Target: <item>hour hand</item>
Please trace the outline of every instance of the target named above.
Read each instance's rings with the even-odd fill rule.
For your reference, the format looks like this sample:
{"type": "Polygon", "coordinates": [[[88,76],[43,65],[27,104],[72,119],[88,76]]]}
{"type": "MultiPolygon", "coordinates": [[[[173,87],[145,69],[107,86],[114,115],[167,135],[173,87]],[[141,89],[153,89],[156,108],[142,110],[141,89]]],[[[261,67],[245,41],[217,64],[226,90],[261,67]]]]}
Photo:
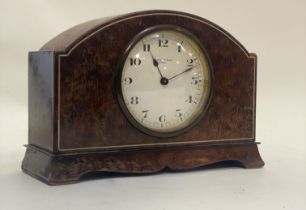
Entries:
{"type": "Polygon", "coordinates": [[[159,63],[158,62],[154,57],[151,51],[150,50],[150,54],[151,56],[153,61],[153,65],[157,68],[159,73],[161,77],[162,79],[163,77],[163,76],[159,68],[159,63]]]}
{"type": "Polygon", "coordinates": [[[154,57],[150,51],[151,58],[152,56],[153,64],[155,67],[158,67],[159,63],[158,62],[154,57]]]}
{"type": "MultiPolygon", "coordinates": [[[[155,57],[153,55],[151,51],[149,51],[151,57],[153,62],[153,65],[157,68],[161,78],[164,78],[159,68],[159,64],[155,57]]],[[[142,43],[144,44],[143,40],[142,43]]]]}

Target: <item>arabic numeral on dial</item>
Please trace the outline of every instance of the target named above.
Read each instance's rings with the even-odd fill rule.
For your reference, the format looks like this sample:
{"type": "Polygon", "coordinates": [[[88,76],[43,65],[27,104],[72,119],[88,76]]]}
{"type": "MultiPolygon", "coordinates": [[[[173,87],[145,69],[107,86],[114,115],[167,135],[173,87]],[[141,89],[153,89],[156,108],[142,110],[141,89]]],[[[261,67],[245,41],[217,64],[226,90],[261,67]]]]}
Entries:
{"type": "Polygon", "coordinates": [[[130,58],[130,65],[133,66],[133,65],[138,66],[141,64],[141,59],[139,58],[130,58]]]}
{"type": "Polygon", "coordinates": [[[138,104],[139,102],[139,98],[136,96],[132,96],[134,97],[131,97],[130,103],[134,105],[138,104]]]}
{"type": "Polygon", "coordinates": [[[149,110],[144,110],[142,111],[143,117],[143,118],[147,118],[149,110]]]}
{"type": "Polygon", "coordinates": [[[149,52],[150,50],[150,44],[143,44],[143,49],[144,53],[145,51],[149,52]]]}
{"type": "Polygon", "coordinates": [[[181,43],[177,43],[177,48],[178,52],[181,52],[183,41],[179,42],[181,43]]]}
{"type": "Polygon", "coordinates": [[[158,120],[162,123],[164,123],[166,120],[166,116],[164,115],[160,115],[162,116],[159,116],[158,120]]]}
{"type": "Polygon", "coordinates": [[[184,101],[190,103],[190,104],[195,103],[193,104],[197,104],[197,100],[196,99],[195,100],[193,96],[188,96],[188,99],[184,101]]]}
{"type": "Polygon", "coordinates": [[[165,121],[166,123],[166,116],[164,115],[162,115],[158,117],[158,121],[160,122],[160,127],[163,128],[164,126],[165,121]]]}
{"type": "Polygon", "coordinates": [[[190,58],[188,59],[187,60],[187,65],[188,67],[192,67],[193,65],[194,60],[190,58]]]}
{"type": "Polygon", "coordinates": [[[161,47],[168,47],[168,40],[166,39],[159,39],[158,42],[158,46],[161,47]]]}
{"type": "Polygon", "coordinates": [[[197,77],[192,77],[192,81],[191,84],[197,85],[197,84],[202,82],[202,80],[197,77]]]}
{"type": "Polygon", "coordinates": [[[192,104],[197,104],[198,103],[198,99],[193,97],[194,96],[188,96],[188,99],[184,102],[187,102],[191,104],[194,103],[192,104]]]}
{"type": "Polygon", "coordinates": [[[182,122],[183,118],[183,115],[181,111],[181,109],[176,109],[176,116],[179,117],[179,118],[182,122]]]}
{"type": "Polygon", "coordinates": [[[129,77],[125,77],[127,78],[124,78],[123,83],[126,85],[130,85],[133,81],[133,79],[129,77]]]}

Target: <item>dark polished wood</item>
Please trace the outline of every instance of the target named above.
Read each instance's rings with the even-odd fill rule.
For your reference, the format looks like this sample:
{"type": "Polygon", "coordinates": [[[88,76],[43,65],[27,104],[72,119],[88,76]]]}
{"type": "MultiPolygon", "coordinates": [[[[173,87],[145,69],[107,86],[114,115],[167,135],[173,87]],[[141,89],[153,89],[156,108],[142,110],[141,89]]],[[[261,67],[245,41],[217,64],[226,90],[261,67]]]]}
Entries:
{"type": "Polygon", "coordinates": [[[83,175],[93,171],[112,172],[142,174],[159,172],[166,168],[173,170],[173,171],[191,169],[222,161],[236,161],[246,168],[255,168],[262,167],[264,164],[258,152],[256,143],[249,143],[247,144],[233,144],[211,145],[192,147],[184,147],[168,149],[150,150],[139,150],[119,152],[101,153],[96,152],[83,154],[54,155],[51,153],[32,146],[28,146],[26,155],[24,159],[22,169],[30,175],[50,185],[55,185],[71,183],[79,181],[83,175]]]}
{"type": "Polygon", "coordinates": [[[47,51],[43,52],[35,52],[29,53],[29,59],[28,82],[28,108],[29,114],[28,118],[29,128],[28,134],[29,138],[29,144],[34,144],[38,146],[52,151],[54,144],[54,120],[53,122],[54,111],[53,107],[54,103],[54,77],[53,73],[54,71],[54,52],[47,51]]]}
{"type": "Polygon", "coordinates": [[[255,140],[256,69],[256,55],[248,52],[238,41],[220,27],[202,18],[186,13],[171,11],[145,11],[109,18],[99,19],[78,25],[62,33],[44,45],[40,50],[29,54],[29,146],[22,166],[25,171],[51,184],[61,183],[78,180],[80,176],[89,171],[120,171],[119,166],[105,166],[105,161],[111,152],[118,152],[117,157],[124,172],[151,172],[158,171],[165,167],[177,168],[192,168],[232,158],[241,152],[241,156],[236,159],[246,166],[261,167],[263,163],[257,151],[255,140]],[[174,25],[185,29],[195,36],[206,50],[211,61],[213,78],[212,96],[204,117],[193,128],[178,136],[163,138],[154,137],[141,132],[128,121],[119,106],[115,86],[121,60],[126,48],[134,37],[145,29],[158,25],[174,25]],[[74,176],[64,175],[72,173],[68,168],[74,164],[81,165],[79,158],[84,158],[89,165],[86,171],[78,170],[73,171],[74,176]],[[226,144],[239,143],[241,151],[235,146],[216,147],[207,145],[218,142],[226,144]],[[149,157],[160,165],[153,164],[151,171],[145,168],[149,157]],[[184,162],[173,164],[170,160],[175,154],[184,162]],[[139,170],[135,171],[134,164],[139,164],[139,170]],[[213,150],[222,151],[223,156],[217,152],[208,152],[213,150]],[[128,158],[135,158],[141,162],[137,163],[128,158]],[[250,159],[245,154],[251,154],[255,157],[250,159]],[[65,164],[67,168],[57,169],[65,164]],[[188,150],[186,146],[195,146],[188,150]],[[185,152],[177,149],[181,146],[185,152]],[[126,153],[132,149],[137,151],[126,153]],[[152,154],[158,154],[158,159],[152,154]],[[167,152],[160,149],[166,148],[167,152]]]}

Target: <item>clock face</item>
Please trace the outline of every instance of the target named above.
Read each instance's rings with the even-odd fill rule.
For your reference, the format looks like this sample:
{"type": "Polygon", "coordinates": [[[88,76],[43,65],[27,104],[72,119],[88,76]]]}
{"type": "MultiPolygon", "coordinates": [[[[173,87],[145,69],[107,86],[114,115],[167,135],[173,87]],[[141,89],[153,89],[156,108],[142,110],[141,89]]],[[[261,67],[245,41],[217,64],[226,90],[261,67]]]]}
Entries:
{"type": "Polygon", "coordinates": [[[135,39],[128,49],[126,55],[121,71],[119,90],[120,94],[119,101],[124,112],[130,121],[138,128],[148,134],[156,136],[165,137],[176,135],[186,130],[196,123],[203,115],[209,99],[211,86],[210,67],[207,57],[202,48],[192,35],[182,29],[175,27],[157,27],[147,30],[135,39]]]}

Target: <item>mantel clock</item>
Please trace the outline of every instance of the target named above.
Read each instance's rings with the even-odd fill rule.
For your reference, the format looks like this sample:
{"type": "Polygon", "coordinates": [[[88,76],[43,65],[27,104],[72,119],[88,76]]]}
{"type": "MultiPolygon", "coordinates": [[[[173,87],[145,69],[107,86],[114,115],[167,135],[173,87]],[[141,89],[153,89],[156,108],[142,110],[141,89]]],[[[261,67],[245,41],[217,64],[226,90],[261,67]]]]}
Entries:
{"type": "Polygon", "coordinates": [[[260,167],[264,164],[259,154],[255,140],[256,70],[256,55],[248,52],[235,38],[218,26],[202,18],[186,13],[161,10],[134,13],[90,21],[76,26],[62,33],[47,43],[38,51],[29,53],[29,141],[22,168],[27,173],[51,185],[77,182],[86,173],[96,171],[128,173],[153,173],[168,167],[173,170],[190,169],[222,161],[237,161],[247,168],[260,167]]]}

